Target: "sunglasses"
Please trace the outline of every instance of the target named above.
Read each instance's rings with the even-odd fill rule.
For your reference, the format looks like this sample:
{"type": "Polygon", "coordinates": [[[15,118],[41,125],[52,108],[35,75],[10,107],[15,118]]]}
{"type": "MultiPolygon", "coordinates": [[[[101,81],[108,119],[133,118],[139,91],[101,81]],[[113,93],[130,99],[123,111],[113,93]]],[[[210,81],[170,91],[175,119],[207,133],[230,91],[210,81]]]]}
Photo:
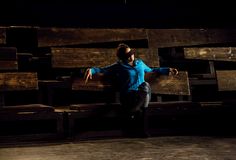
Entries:
{"type": "Polygon", "coordinates": [[[130,51],[125,54],[129,57],[137,52],[136,51],[135,49],[130,49],[130,51]]]}

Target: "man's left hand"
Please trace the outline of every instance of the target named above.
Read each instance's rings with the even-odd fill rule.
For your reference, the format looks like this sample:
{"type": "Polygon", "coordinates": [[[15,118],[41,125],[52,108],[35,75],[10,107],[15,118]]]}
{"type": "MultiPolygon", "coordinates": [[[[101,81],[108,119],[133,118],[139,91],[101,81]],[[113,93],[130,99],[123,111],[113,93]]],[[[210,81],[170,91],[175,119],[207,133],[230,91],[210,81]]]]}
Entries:
{"type": "Polygon", "coordinates": [[[178,70],[175,68],[171,68],[169,69],[170,75],[178,75],[178,70]]]}

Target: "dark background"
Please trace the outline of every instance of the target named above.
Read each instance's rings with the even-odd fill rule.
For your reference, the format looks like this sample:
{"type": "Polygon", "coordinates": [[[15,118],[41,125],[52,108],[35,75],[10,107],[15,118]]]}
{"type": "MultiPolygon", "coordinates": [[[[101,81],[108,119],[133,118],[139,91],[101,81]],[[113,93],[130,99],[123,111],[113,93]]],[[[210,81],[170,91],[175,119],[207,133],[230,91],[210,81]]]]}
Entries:
{"type": "Polygon", "coordinates": [[[232,28],[236,26],[236,14],[235,7],[232,2],[225,1],[189,0],[180,0],[176,1],[170,0],[138,0],[86,0],[82,1],[68,0],[9,0],[5,2],[1,1],[0,18],[0,26],[11,25],[27,25],[47,27],[81,27],[104,28],[122,28],[133,27],[142,28],[140,27],[149,28],[203,28],[201,27],[210,28],[232,28]]]}

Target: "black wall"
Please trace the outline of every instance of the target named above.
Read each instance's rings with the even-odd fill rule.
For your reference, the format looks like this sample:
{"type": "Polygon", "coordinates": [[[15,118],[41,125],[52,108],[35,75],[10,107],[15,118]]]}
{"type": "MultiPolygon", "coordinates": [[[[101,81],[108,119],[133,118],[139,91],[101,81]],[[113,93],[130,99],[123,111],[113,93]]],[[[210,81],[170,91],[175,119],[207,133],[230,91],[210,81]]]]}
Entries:
{"type": "Polygon", "coordinates": [[[222,1],[184,0],[180,0],[176,1],[172,0],[143,0],[139,1],[131,0],[86,0],[82,1],[68,0],[14,0],[9,0],[2,4],[1,3],[0,16],[0,25],[23,25],[44,26],[55,27],[53,26],[64,27],[91,27],[95,28],[99,27],[103,28],[131,27],[160,28],[199,28],[203,27],[212,28],[231,28],[236,26],[236,12],[234,8],[233,2],[222,1]]]}

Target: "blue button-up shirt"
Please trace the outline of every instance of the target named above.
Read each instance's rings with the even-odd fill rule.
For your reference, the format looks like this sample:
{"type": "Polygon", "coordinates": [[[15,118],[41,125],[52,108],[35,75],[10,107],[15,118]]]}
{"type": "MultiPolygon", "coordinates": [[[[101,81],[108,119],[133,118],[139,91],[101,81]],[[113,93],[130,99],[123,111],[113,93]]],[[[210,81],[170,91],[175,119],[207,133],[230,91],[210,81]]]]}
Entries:
{"type": "Polygon", "coordinates": [[[119,61],[111,65],[101,68],[95,67],[91,68],[91,70],[92,74],[101,73],[112,75],[112,76],[116,76],[115,78],[118,83],[119,86],[117,87],[120,91],[121,92],[128,92],[134,90],[138,90],[138,86],[144,82],[145,80],[145,73],[148,72],[156,72],[160,74],[163,74],[168,75],[169,73],[169,67],[150,68],[150,67],[145,64],[141,59],[136,59],[134,62],[134,66],[129,65],[128,62],[121,62],[119,61]]]}

